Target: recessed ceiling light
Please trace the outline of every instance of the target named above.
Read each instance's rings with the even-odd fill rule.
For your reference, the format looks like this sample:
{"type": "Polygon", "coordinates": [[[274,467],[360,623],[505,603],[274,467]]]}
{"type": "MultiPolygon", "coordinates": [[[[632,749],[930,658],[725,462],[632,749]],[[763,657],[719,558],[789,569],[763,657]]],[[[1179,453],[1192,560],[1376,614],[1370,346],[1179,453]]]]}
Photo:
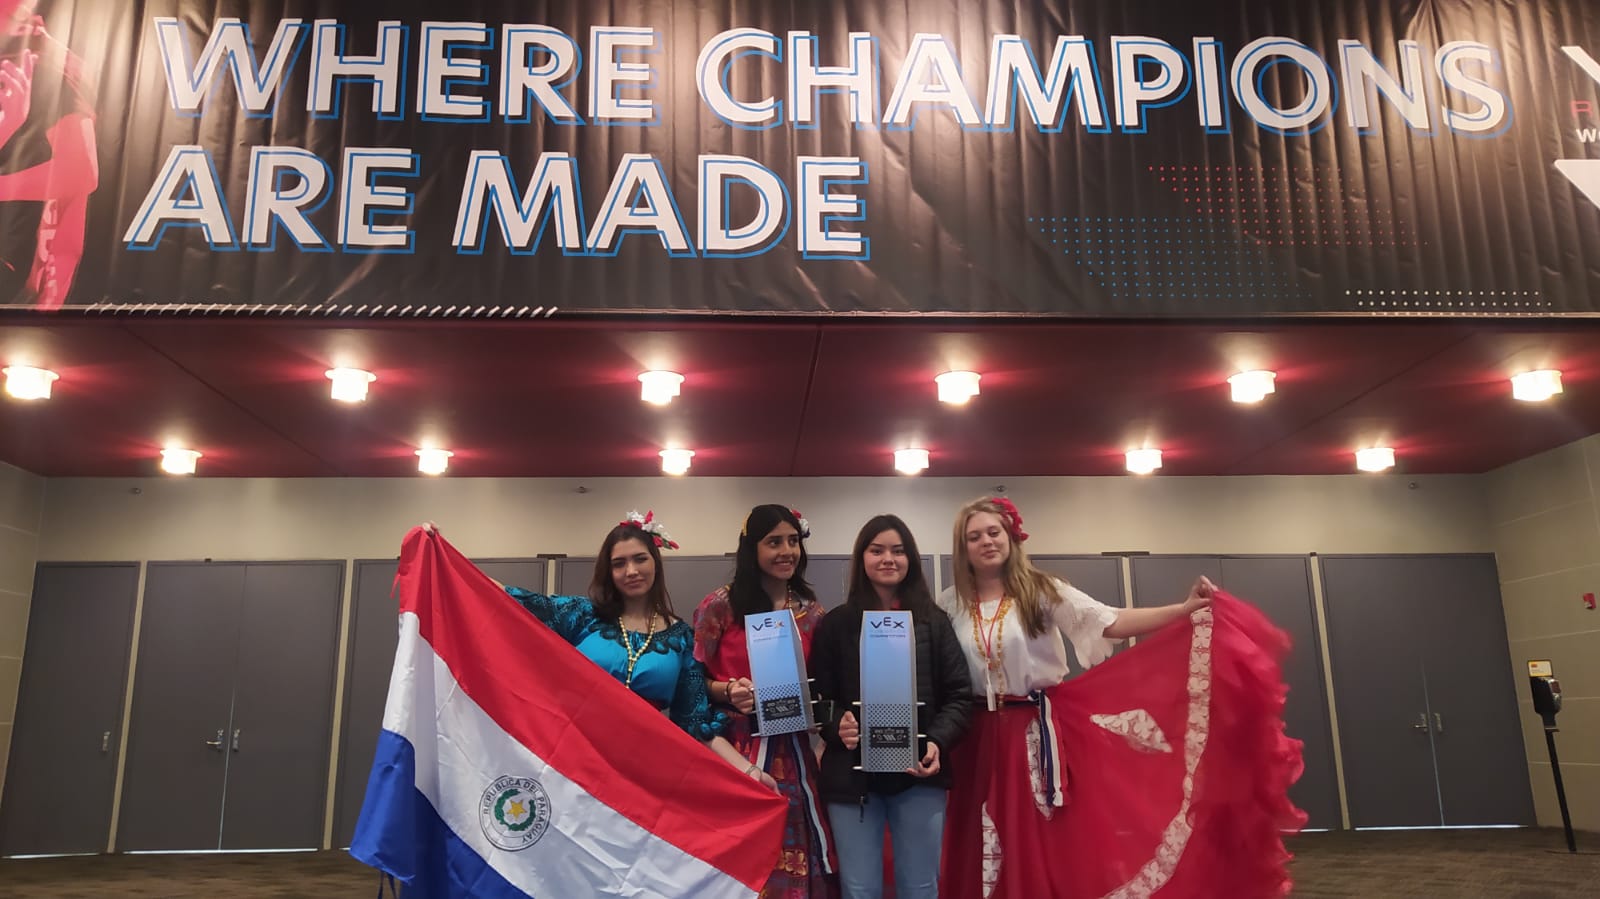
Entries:
{"type": "Polygon", "coordinates": [[[449,461],[454,455],[450,450],[434,448],[418,449],[415,454],[419,457],[418,468],[419,472],[430,475],[437,475],[442,474],[448,469],[449,461]]]}
{"type": "Polygon", "coordinates": [[[202,456],[200,452],[184,448],[166,448],[161,451],[161,469],[168,473],[178,475],[187,475],[195,473],[197,466],[197,460],[202,456]]]}
{"type": "Polygon", "coordinates": [[[661,370],[652,370],[641,373],[637,378],[641,383],[641,400],[656,405],[665,405],[680,394],[682,385],[685,379],[683,375],[676,372],[661,370]]]}
{"type": "Polygon", "coordinates": [[[1359,470],[1369,472],[1381,472],[1393,468],[1395,464],[1395,450],[1391,447],[1372,447],[1355,451],[1356,465],[1359,470]]]}
{"type": "Polygon", "coordinates": [[[1240,372],[1228,378],[1231,389],[1231,399],[1237,403],[1258,403],[1266,396],[1275,392],[1276,372],[1265,370],[1252,370],[1240,372]]]}
{"type": "Polygon", "coordinates": [[[894,451],[894,464],[897,471],[910,475],[915,475],[929,468],[929,451],[921,448],[906,448],[894,451]]]}
{"type": "Polygon", "coordinates": [[[938,390],[938,397],[941,402],[954,405],[964,405],[973,397],[979,395],[981,375],[977,372],[957,370],[944,372],[935,377],[938,390]]]}
{"type": "Polygon", "coordinates": [[[367,400],[369,386],[377,377],[369,371],[351,368],[335,368],[325,372],[325,376],[332,381],[331,395],[334,400],[350,403],[357,403],[367,400]]]}
{"type": "Polygon", "coordinates": [[[661,463],[662,470],[665,474],[677,476],[685,474],[690,470],[692,457],[696,454],[692,450],[676,448],[670,448],[660,451],[661,463]]]}
{"type": "Polygon", "coordinates": [[[1523,401],[1536,402],[1543,401],[1563,392],[1562,373],[1557,370],[1536,370],[1518,374],[1511,378],[1514,398],[1523,401]]]}
{"type": "Polygon", "coordinates": [[[1162,450],[1152,448],[1143,448],[1127,451],[1126,456],[1126,467],[1129,472],[1142,475],[1152,473],[1162,467],[1162,450]]]}
{"type": "Polygon", "coordinates": [[[3,368],[6,392],[16,398],[25,400],[50,399],[53,382],[59,378],[58,374],[46,369],[20,365],[3,368]]]}

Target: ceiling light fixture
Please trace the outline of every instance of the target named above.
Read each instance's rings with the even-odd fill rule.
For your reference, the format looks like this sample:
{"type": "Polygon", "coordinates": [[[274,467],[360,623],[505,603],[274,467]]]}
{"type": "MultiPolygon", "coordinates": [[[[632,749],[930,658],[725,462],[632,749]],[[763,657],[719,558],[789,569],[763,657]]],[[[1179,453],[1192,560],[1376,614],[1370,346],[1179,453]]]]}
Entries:
{"type": "Polygon", "coordinates": [[[1129,472],[1141,475],[1150,474],[1162,467],[1162,450],[1153,448],[1129,450],[1126,454],[1126,467],[1129,472]]]}
{"type": "Polygon", "coordinates": [[[1511,378],[1514,398],[1522,401],[1535,402],[1544,401],[1563,392],[1562,376],[1559,370],[1536,370],[1520,373],[1511,378]]]}
{"type": "Polygon", "coordinates": [[[1359,470],[1367,472],[1381,472],[1393,468],[1395,464],[1395,450],[1391,447],[1372,447],[1355,451],[1356,465],[1359,470]]]}
{"type": "Polygon", "coordinates": [[[439,475],[447,472],[449,461],[455,454],[449,450],[434,448],[425,448],[415,451],[419,459],[418,466],[419,472],[430,475],[439,475]]]}
{"type": "Polygon", "coordinates": [[[1265,370],[1251,370],[1237,373],[1227,379],[1231,389],[1231,399],[1237,403],[1259,403],[1266,396],[1275,392],[1275,384],[1276,372],[1265,370]]]}
{"type": "Polygon", "coordinates": [[[662,460],[661,467],[663,472],[668,475],[679,476],[686,474],[690,469],[694,451],[686,449],[670,448],[662,450],[659,454],[662,460]]]}
{"type": "Polygon", "coordinates": [[[894,465],[896,470],[904,474],[911,475],[918,474],[929,467],[930,454],[928,450],[919,448],[907,448],[894,451],[894,465]]]}
{"type": "Polygon", "coordinates": [[[183,448],[167,448],[160,451],[162,459],[160,465],[163,471],[176,475],[188,475],[196,473],[197,461],[202,455],[200,452],[183,448]]]}
{"type": "Polygon", "coordinates": [[[637,378],[641,383],[641,400],[654,405],[666,405],[681,393],[681,386],[685,379],[683,375],[675,372],[662,370],[652,370],[641,373],[637,378]]]}
{"type": "Polygon", "coordinates": [[[956,370],[945,372],[936,376],[935,380],[938,388],[938,399],[942,402],[954,405],[964,405],[973,397],[979,395],[981,375],[977,372],[956,370]]]}
{"type": "Polygon", "coordinates": [[[59,374],[46,369],[18,365],[4,368],[5,382],[5,389],[8,394],[16,398],[26,400],[49,399],[51,395],[53,382],[58,379],[59,374]]]}
{"type": "Polygon", "coordinates": [[[377,379],[373,373],[364,370],[351,368],[335,368],[325,372],[325,376],[332,382],[331,395],[334,400],[349,403],[359,403],[367,399],[370,384],[377,379]]]}

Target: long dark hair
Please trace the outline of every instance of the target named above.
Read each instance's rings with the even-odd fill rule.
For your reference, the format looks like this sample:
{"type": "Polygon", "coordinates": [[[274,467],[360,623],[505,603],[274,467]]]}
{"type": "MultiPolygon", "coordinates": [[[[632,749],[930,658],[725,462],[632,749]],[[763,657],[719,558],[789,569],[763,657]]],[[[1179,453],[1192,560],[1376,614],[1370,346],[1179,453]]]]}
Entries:
{"type": "Polygon", "coordinates": [[[866,612],[877,607],[878,599],[875,587],[866,573],[864,554],[875,537],[885,531],[893,530],[898,534],[907,558],[907,569],[905,577],[896,588],[896,594],[903,609],[920,615],[933,611],[933,599],[923,571],[921,556],[914,538],[908,526],[897,515],[881,514],[872,518],[863,526],[856,539],[852,553],[847,592],[847,603],[852,607],[866,612]]]}
{"type": "Polygon", "coordinates": [[[766,504],[754,507],[747,517],[739,538],[734,576],[729,588],[729,602],[736,621],[742,625],[747,614],[761,614],[772,610],[772,601],[762,586],[763,574],[758,562],[757,548],[759,543],[781,523],[788,523],[801,535],[799,555],[795,570],[788,583],[789,590],[798,597],[815,601],[815,593],[804,577],[808,559],[803,532],[797,516],[786,505],[766,504]]]}
{"type": "Polygon", "coordinates": [[[596,560],[594,573],[589,588],[589,598],[601,620],[619,619],[624,609],[623,597],[615,584],[611,568],[611,559],[615,546],[624,540],[635,539],[643,544],[653,560],[655,569],[654,578],[648,596],[649,607],[669,624],[678,617],[673,613],[665,583],[662,556],[653,536],[634,524],[619,524],[608,533],[602,544],[596,560]]]}

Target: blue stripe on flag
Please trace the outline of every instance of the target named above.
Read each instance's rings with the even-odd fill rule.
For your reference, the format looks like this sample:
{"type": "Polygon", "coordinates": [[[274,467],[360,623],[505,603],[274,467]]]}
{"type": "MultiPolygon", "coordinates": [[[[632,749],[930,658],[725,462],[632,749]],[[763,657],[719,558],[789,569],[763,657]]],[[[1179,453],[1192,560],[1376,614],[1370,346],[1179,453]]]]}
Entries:
{"type": "Polygon", "coordinates": [[[524,899],[529,895],[508,882],[446,825],[426,797],[415,788],[415,749],[404,737],[384,729],[380,734],[365,798],[349,853],[359,861],[390,874],[405,883],[404,899],[464,899],[471,896],[486,899],[524,899]]]}

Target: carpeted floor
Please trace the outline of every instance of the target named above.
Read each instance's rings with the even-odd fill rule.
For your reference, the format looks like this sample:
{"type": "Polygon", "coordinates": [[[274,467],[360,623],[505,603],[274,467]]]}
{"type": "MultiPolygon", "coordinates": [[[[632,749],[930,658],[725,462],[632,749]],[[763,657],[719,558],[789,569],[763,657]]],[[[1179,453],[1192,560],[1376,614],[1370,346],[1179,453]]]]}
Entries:
{"type": "MultiPolygon", "coordinates": [[[[1600,896],[1600,854],[1568,855],[1560,832],[1551,830],[1493,831],[1323,833],[1298,836],[1292,842],[1297,897],[1432,897],[1436,899],[1556,899],[1600,896]]],[[[379,876],[339,851],[301,854],[174,856],[103,856],[72,858],[0,860],[0,897],[15,899],[209,899],[226,896],[244,899],[336,899],[377,896],[379,876]]],[[[1579,849],[1600,852],[1600,835],[1582,834],[1579,849]]]]}

